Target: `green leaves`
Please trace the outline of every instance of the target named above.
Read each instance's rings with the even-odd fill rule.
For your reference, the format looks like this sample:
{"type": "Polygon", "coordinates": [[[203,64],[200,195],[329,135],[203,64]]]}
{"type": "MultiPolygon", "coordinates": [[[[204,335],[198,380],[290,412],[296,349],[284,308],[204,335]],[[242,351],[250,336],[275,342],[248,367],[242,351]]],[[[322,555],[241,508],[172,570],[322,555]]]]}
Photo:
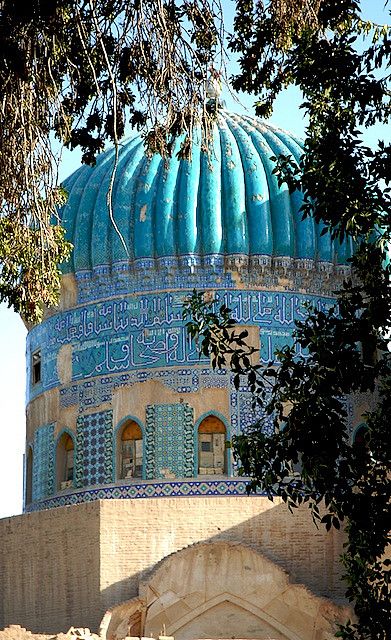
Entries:
{"type": "Polygon", "coordinates": [[[308,354],[305,358],[296,354],[294,346],[280,349],[276,355],[278,361],[264,368],[252,362],[250,356],[254,351],[246,342],[248,330],[238,330],[224,305],[218,308],[212,295],[194,291],[184,308],[184,317],[193,319],[186,324],[190,335],[201,342],[203,354],[212,358],[213,366],[228,366],[234,374],[233,383],[237,391],[245,379],[253,394],[253,404],[260,403],[273,418],[275,431],[270,437],[265,434],[260,420],[232,440],[234,457],[240,462],[239,475],[250,477],[248,492],[262,490],[271,500],[279,495],[291,510],[308,503],[315,525],[338,530],[345,521],[348,538],[341,560],[346,570],[347,596],[354,604],[360,624],[340,627],[339,638],[385,638],[390,615],[390,573],[387,562],[380,560],[389,541],[391,490],[389,476],[391,454],[389,424],[391,412],[391,366],[389,352],[383,349],[382,326],[389,326],[390,310],[390,268],[383,269],[384,249],[374,243],[361,243],[352,262],[353,278],[346,281],[339,295],[339,305],[324,312],[307,306],[308,317],[296,325],[295,340],[308,354]],[[347,398],[376,389],[379,403],[365,416],[367,436],[362,446],[348,437],[347,398]],[[361,345],[367,343],[369,335],[376,358],[369,367],[361,345]]]}
{"type": "MultiPolygon", "coordinates": [[[[14,229],[21,236],[13,245],[12,259],[4,244],[3,263],[0,249],[0,296],[35,322],[40,317],[42,304],[50,304],[58,299],[59,281],[55,260],[65,260],[67,250],[51,227],[51,216],[56,214],[57,166],[60,157],[53,152],[53,133],[66,147],[81,147],[83,163],[93,164],[108,140],[114,143],[118,157],[119,143],[128,122],[141,129],[150,152],[157,151],[167,158],[172,151],[173,140],[182,132],[190,134],[196,124],[201,126],[206,142],[217,110],[205,107],[207,77],[216,58],[222,55],[222,36],[219,7],[209,0],[146,2],[118,0],[86,2],[78,0],[44,2],[32,0],[22,8],[20,3],[4,0],[0,12],[0,44],[2,55],[0,62],[0,218],[16,223],[14,229]],[[31,222],[37,238],[36,252],[24,249],[31,222]]],[[[191,147],[188,143],[181,151],[188,158],[191,147]]]]}
{"type": "Polygon", "coordinates": [[[237,2],[236,32],[229,46],[240,55],[240,72],[234,80],[234,87],[257,95],[256,108],[259,114],[269,115],[277,93],[289,83],[295,83],[303,93],[303,107],[309,119],[304,146],[305,152],[297,165],[290,156],[275,157],[275,171],[280,185],[285,182],[291,191],[300,190],[303,195],[302,217],[312,216],[337,241],[350,236],[356,244],[356,254],[351,262],[352,276],[338,293],[338,307],[325,314],[309,308],[307,320],[297,324],[295,342],[308,351],[306,360],[294,356],[294,349],[280,349],[276,356],[280,362],[279,368],[264,370],[263,375],[273,382],[269,398],[261,398],[268,413],[275,416],[275,435],[268,439],[260,434],[260,423],[235,440],[234,445],[242,463],[242,473],[252,476],[251,487],[265,489],[270,496],[279,495],[291,506],[307,500],[314,519],[329,528],[339,528],[342,519],[347,519],[348,542],[342,560],[346,568],[347,596],[354,602],[358,623],[342,626],[337,636],[351,640],[369,638],[379,640],[389,638],[390,602],[390,572],[380,559],[389,540],[391,443],[389,431],[391,379],[389,344],[391,309],[390,271],[386,248],[391,239],[390,183],[391,179],[390,145],[381,142],[372,150],[362,144],[362,129],[390,120],[390,76],[391,50],[390,27],[363,21],[360,16],[360,3],[353,0],[314,2],[275,2],[271,0],[259,8],[256,20],[254,3],[237,2]],[[359,404],[362,393],[371,398],[366,416],[368,438],[365,448],[358,448],[349,440],[345,396],[359,404]],[[288,477],[298,460],[300,464],[299,477],[293,480],[288,477]],[[327,513],[320,514],[317,506],[323,498],[327,513]],[[312,20],[306,19],[309,9],[312,13],[312,20]]]}

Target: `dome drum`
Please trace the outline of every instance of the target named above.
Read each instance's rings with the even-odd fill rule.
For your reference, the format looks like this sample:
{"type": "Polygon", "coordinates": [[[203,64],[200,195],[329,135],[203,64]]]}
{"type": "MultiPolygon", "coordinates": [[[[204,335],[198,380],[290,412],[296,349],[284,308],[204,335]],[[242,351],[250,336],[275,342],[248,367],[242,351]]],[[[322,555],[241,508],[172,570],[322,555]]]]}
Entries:
{"type": "Polygon", "coordinates": [[[332,294],[347,271],[352,245],[333,242],[312,219],[301,220],[301,196],[279,187],[270,157],[281,152],[298,160],[302,152],[300,143],[289,134],[246,116],[234,116],[222,111],[214,128],[213,149],[209,156],[201,151],[199,141],[195,140],[191,162],[173,157],[165,163],[159,156],[147,157],[139,137],[122,145],[113,187],[113,215],[122,239],[110,221],[106,199],[114,158],[112,150],[99,156],[96,167],[82,167],[64,183],[70,196],[60,215],[74,250],[70,262],[63,266],[63,292],[60,306],[28,333],[27,433],[26,510],[32,510],[98,499],[206,495],[246,495],[246,481],[237,477],[228,441],[261,418],[265,434],[274,428],[261,406],[254,410],[245,380],[238,391],[228,370],[212,370],[209,359],[199,357],[197,346],[190,341],[182,315],[183,304],[194,289],[208,290],[217,304],[226,304],[241,328],[246,328],[261,363],[269,363],[277,349],[291,343],[296,320],[304,319],[306,302],[326,311],[335,303],[332,294]]]}

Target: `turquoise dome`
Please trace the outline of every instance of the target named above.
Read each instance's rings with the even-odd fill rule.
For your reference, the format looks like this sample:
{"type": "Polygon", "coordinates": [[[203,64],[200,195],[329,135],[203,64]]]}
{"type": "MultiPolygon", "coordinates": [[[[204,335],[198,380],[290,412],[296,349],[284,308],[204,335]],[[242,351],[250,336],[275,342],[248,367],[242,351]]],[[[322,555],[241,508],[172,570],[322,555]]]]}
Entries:
{"type": "Polygon", "coordinates": [[[66,180],[64,186],[70,196],[61,213],[62,223],[74,248],[71,260],[63,267],[63,271],[76,273],[115,268],[125,263],[137,265],[139,258],[145,267],[145,259],[156,260],[163,264],[171,259],[184,258],[195,260],[213,256],[236,256],[286,258],[343,265],[351,254],[351,244],[333,242],[328,234],[321,235],[322,227],[310,219],[301,220],[301,193],[290,194],[286,186],[280,188],[273,173],[274,165],[270,156],[289,153],[298,161],[302,153],[301,143],[292,135],[252,117],[221,111],[213,131],[213,143],[209,155],[202,151],[199,138],[193,142],[191,161],[179,160],[177,156],[183,137],[177,140],[172,157],[166,161],[156,154],[150,157],[146,154],[142,139],[138,136],[121,145],[113,189],[112,205],[115,222],[126,244],[125,248],[111,221],[106,200],[113,167],[114,151],[110,150],[99,156],[95,167],[83,166],[66,180]]]}

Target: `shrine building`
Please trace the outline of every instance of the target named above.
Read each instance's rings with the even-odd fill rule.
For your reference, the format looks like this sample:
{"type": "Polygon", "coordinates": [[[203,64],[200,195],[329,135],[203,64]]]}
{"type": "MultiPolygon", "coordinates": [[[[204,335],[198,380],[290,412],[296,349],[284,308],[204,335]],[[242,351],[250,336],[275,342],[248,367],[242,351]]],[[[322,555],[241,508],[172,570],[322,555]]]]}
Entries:
{"type": "MultiPolygon", "coordinates": [[[[25,514],[1,520],[0,627],[13,623],[41,632],[66,631],[70,625],[99,629],[106,640],[164,634],[183,640],[202,638],[273,638],[277,640],[327,640],[347,614],[339,561],[344,535],[315,528],[305,507],[292,516],[281,501],[271,502],[261,494],[246,496],[247,480],[239,475],[229,442],[260,418],[266,434],[274,427],[261,407],[255,411],[245,378],[237,391],[230,370],[214,370],[187,334],[181,310],[194,289],[206,291],[216,303],[228,306],[241,329],[245,327],[263,365],[273,359],[275,349],[291,343],[295,320],[304,319],[306,302],[326,311],[334,303],[333,294],[347,274],[352,244],[335,242],[312,218],[301,219],[302,194],[279,187],[271,156],[290,155],[298,161],[302,153],[301,142],[292,135],[252,117],[220,110],[208,154],[196,134],[190,161],[177,157],[184,138],[178,138],[170,160],[147,154],[139,136],[121,144],[109,208],[107,199],[115,158],[113,149],[99,155],[95,167],[82,166],[64,182],[69,198],[60,215],[74,252],[63,267],[60,307],[46,311],[43,322],[30,328],[27,341],[27,420],[25,466],[25,514]]],[[[348,405],[349,427],[352,434],[360,421],[360,408],[348,405]]]]}

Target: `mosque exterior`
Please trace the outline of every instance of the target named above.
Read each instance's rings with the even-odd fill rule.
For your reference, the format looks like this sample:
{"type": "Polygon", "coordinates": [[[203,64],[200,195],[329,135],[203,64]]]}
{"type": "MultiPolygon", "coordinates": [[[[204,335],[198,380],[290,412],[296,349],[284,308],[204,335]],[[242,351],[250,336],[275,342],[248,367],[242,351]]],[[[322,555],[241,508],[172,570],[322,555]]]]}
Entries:
{"type": "MultiPolygon", "coordinates": [[[[300,195],[278,186],[271,157],[282,153],[300,159],[301,144],[294,136],[250,117],[220,111],[209,154],[204,153],[200,139],[193,142],[191,161],[179,160],[180,137],[170,160],[147,156],[139,137],[121,145],[112,192],[112,217],[108,209],[107,196],[113,168],[114,151],[101,154],[95,167],[81,167],[64,184],[70,196],[60,216],[74,248],[71,260],[63,268],[61,305],[29,332],[27,343],[27,423],[24,515],[0,521],[4,543],[0,586],[4,592],[0,623],[20,622],[36,630],[56,631],[71,624],[96,627],[107,609],[101,633],[109,638],[166,633],[181,639],[225,637],[318,640],[329,637],[334,620],[343,618],[338,558],[342,543],[342,534],[315,530],[304,508],[294,518],[279,501],[272,504],[263,496],[246,496],[246,479],[238,476],[228,441],[261,416],[266,433],[273,427],[260,408],[254,413],[245,379],[236,391],[229,370],[213,370],[188,337],[182,315],[183,304],[195,287],[230,307],[240,327],[245,327],[262,363],[270,362],[277,347],[291,343],[295,320],[305,317],[305,300],[325,310],[333,304],[333,293],[347,273],[352,246],[332,241],[312,219],[302,220],[300,195]]],[[[351,429],[359,422],[359,411],[349,406],[351,429]]]]}

